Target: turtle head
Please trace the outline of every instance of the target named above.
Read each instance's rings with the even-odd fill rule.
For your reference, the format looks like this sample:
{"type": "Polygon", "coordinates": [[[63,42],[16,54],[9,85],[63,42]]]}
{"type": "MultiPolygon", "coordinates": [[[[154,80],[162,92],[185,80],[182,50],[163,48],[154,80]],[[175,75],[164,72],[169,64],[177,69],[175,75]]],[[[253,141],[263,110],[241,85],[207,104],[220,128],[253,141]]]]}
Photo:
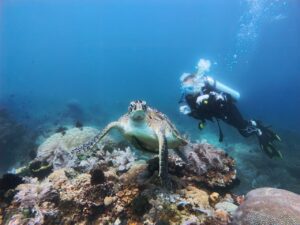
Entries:
{"type": "Polygon", "coordinates": [[[146,115],[147,109],[147,105],[145,101],[140,100],[136,100],[131,102],[128,108],[128,112],[130,116],[131,119],[135,121],[140,121],[144,120],[144,119],[146,115]]]}

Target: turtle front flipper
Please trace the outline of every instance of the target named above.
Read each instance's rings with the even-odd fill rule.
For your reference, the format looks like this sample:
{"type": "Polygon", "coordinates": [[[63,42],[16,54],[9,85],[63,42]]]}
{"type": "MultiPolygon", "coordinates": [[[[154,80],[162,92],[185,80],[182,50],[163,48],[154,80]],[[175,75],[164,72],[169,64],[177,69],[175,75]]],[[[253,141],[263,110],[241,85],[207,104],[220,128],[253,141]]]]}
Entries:
{"type": "Polygon", "coordinates": [[[108,134],[108,133],[111,129],[116,128],[120,130],[122,130],[122,125],[118,122],[113,122],[109,124],[100,132],[89,141],[71,150],[71,154],[74,154],[84,152],[93,149],[94,146],[99,142],[100,142],[103,137],[108,134]]]}
{"type": "Polygon", "coordinates": [[[171,187],[171,181],[168,174],[168,149],[167,140],[165,134],[161,131],[157,132],[157,133],[159,148],[159,176],[162,186],[167,188],[170,189],[171,187]]]}

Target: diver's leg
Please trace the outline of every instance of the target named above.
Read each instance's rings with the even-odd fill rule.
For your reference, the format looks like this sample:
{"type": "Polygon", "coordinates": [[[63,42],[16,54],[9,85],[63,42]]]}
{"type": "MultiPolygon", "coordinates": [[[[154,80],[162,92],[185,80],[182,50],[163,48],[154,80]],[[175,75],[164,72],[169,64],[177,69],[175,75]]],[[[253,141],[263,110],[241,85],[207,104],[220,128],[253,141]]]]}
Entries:
{"type": "Polygon", "coordinates": [[[252,129],[247,129],[247,128],[249,125],[249,121],[245,120],[240,112],[234,103],[229,103],[226,108],[224,115],[223,121],[232,126],[236,128],[242,136],[247,137],[248,137],[254,134],[252,129]]]}
{"type": "Polygon", "coordinates": [[[280,137],[274,132],[269,128],[265,126],[263,126],[261,122],[253,120],[248,121],[244,119],[239,111],[236,106],[232,103],[228,105],[226,116],[224,119],[225,122],[238,129],[239,132],[242,136],[247,137],[254,135],[256,135],[258,138],[259,143],[262,150],[271,158],[275,156],[275,157],[282,158],[282,156],[281,152],[274,147],[274,142],[276,141],[280,141],[280,137]]]}

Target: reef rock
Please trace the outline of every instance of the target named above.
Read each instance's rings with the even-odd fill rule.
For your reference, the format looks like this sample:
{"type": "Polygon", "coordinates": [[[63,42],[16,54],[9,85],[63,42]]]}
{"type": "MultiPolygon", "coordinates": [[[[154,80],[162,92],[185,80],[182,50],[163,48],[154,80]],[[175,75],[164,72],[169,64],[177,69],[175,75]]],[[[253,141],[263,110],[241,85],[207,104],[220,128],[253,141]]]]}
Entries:
{"type": "Polygon", "coordinates": [[[197,205],[199,207],[204,208],[202,209],[209,208],[209,197],[207,193],[203,190],[197,188],[193,186],[189,186],[185,188],[187,189],[185,191],[184,189],[185,195],[185,196],[188,202],[189,202],[193,205],[197,205]]]}
{"type": "Polygon", "coordinates": [[[249,192],[246,196],[245,201],[238,208],[234,214],[233,221],[233,225],[245,225],[268,224],[300,225],[300,195],[284,190],[280,189],[270,188],[259,188],[249,192]]]}

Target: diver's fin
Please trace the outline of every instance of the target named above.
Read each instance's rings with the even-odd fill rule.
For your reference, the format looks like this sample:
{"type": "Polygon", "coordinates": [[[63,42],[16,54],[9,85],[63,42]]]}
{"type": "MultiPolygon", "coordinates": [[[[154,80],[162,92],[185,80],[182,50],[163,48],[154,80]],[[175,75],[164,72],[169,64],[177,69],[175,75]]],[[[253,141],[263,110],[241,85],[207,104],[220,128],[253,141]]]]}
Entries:
{"type": "Polygon", "coordinates": [[[282,159],[283,158],[282,154],[279,150],[275,148],[274,143],[277,141],[281,141],[281,139],[278,134],[277,134],[272,130],[270,129],[270,125],[269,127],[265,126],[263,126],[261,122],[257,122],[257,127],[260,131],[258,135],[258,139],[262,150],[271,158],[273,158],[273,157],[282,159]]]}

